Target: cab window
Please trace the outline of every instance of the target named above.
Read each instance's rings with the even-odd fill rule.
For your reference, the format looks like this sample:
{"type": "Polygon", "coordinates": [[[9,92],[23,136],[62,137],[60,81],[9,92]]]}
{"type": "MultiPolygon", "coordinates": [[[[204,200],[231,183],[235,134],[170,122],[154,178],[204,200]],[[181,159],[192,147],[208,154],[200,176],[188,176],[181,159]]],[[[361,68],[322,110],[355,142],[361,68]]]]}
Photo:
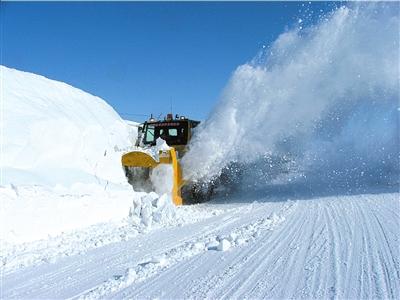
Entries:
{"type": "Polygon", "coordinates": [[[154,131],[155,129],[153,125],[148,125],[146,130],[145,137],[145,141],[146,143],[150,143],[154,142],[155,138],[154,137],[154,131]]]}
{"type": "Polygon", "coordinates": [[[178,130],[175,128],[171,128],[167,130],[169,131],[168,132],[169,136],[173,137],[177,137],[178,135],[178,130]]]}

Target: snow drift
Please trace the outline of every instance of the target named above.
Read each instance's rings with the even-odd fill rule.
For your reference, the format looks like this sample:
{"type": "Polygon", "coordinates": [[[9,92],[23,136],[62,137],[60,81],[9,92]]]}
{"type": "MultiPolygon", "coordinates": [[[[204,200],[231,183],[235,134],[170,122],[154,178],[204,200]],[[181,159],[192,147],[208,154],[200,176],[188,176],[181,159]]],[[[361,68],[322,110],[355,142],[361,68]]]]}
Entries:
{"type": "Polygon", "coordinates": [[[309,185],[353,187],[373,184],[386,185],[398,182],[399,170],[399,130],[398,126],[399,86],[399,5],[394,4],[362,4],[350,7],[340,7],[328,15],[322,16],[318,24],[304,28],[299,25],[289,31],[282,33],[274,43],[250,62],[238,67],[232,76],[218,104],[192,141],[190,150],[184,159],[184,175],[189,178],[208,181],[233,168],[240,169],[235,173],[245,178],[246,190],[255,186],[261,188],[274,183],[284,184],[301,180],[309,185]]]}
{"type": "Polygon", "coordinates": [[[3,175],[2,184],[14,183],[54,185],[61,182],[65,185],[77,182],[90,182],[94,183],[105,182],[120,183],[125,181],[124,175],[121,171],[120,161],[121,149],[128,147],[133,139],[130,128],[105,101],[66,84],[52,80],[33,74],[16,70],[1,66],[2,97],[3,101],[2,110],[3,119],[2,124],[3,139],[2,160],[3,175]]]}
{"type": "Polygon", "coordinates": [[[126,181],[120,162],[122,151],[130,147],[136,134],[134,128],[123,121],[115,111],[105,101],[66,84],[37,75],[0,66],[1,82],[1,130],[2,134],[1,165],[2,176],[0,188],[1,208],[0,212],[1,226],[1,239],[9,243],[25,242],[42,238],[109,220],[127,217],[132,200],[133,191],[126,181]]]}

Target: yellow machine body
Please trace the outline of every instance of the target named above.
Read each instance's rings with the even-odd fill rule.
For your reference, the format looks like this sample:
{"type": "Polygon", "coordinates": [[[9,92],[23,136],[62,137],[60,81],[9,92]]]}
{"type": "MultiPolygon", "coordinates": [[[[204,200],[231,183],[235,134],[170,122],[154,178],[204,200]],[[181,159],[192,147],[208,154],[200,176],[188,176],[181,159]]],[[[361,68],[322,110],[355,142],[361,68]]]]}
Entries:
{"type": "Polygon", "coordinates": [[[124,154],[121,159],[122,165],[125,167],[136,167],[147,168],[152,169],[156,167],[160,164],[168,164],[172,165],[173,173],[173,184],[171,194],[172,192],[172,199],[175,205],[183,205],[183,200],[181,194],[181,190],[184,183],[182,177],[182,173],[177,154],[176,150],[172,147],[168,150],[160,150],[159,155],[159,160],[157,161],[149,154],[145,152],[139,151],[134,151],[124,154]]]}

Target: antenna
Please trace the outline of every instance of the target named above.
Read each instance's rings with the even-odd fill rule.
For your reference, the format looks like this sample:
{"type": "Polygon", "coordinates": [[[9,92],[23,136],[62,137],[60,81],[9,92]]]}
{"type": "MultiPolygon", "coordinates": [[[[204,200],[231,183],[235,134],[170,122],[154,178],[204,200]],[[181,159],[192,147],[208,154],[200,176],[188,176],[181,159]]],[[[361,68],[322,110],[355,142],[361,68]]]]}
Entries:
{"type": "Polygon", "coordinates": [[[172,97],[170,97],[170,112],[172,115],[172,97]]]}

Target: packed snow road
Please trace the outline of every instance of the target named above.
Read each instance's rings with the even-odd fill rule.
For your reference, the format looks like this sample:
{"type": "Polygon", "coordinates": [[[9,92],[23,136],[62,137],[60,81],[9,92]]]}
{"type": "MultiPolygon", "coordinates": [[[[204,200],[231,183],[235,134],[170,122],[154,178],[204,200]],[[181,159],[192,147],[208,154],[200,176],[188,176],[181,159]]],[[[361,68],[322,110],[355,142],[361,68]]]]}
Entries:
{"type": "Polygon", "coordinates": [[[54,257],[20,267],[3,268],[1,297],[5,299],[18,298],[230,298],[400,298],[399,234],[400,206],[399,193],[382,193],[346,196],[335,196],[302,200],[267,201],[262,199],[227,204],[222,201],[182,208],[197,214],[204,212],[204,218],[142,232],[127,239],[94,248],[69,256],[61,256],[55,252],[54,257]]]}

